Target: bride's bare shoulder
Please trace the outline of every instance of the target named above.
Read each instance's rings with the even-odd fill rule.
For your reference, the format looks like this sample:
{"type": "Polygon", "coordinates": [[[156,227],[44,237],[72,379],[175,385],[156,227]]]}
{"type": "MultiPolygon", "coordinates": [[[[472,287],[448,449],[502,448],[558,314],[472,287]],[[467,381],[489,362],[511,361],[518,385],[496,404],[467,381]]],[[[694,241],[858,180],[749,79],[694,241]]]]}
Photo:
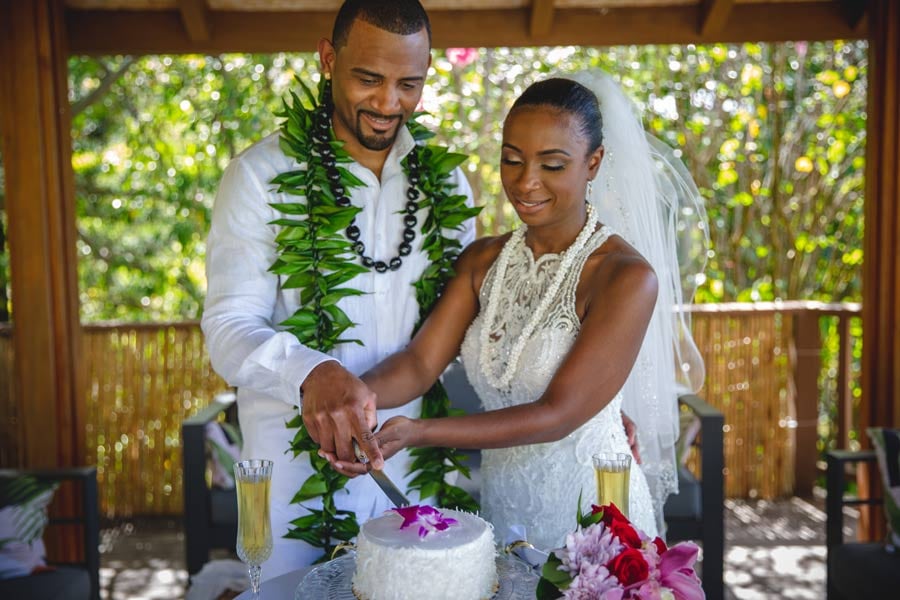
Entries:
{"type": "Polygon", "coordinates": [[[646,294],[655,299],[658,285],[655,270],[640,252],[618,235],[613,235],[596,249],[590,257],[586,266],[590,271],[587,279],[590,289],[596,294],[600,294],[608,299],[611,293],[618,291],[629,296],[636,294],[646,294]]]}
{"type": "Polygon", "coordinates": [[[467,247],[462,254],[460,258],[460,265],[476,271],[486,271],[497,258],[504,245],[511,235],[510,232],[499,236],[487,236],[479,238],[467,247]]]}

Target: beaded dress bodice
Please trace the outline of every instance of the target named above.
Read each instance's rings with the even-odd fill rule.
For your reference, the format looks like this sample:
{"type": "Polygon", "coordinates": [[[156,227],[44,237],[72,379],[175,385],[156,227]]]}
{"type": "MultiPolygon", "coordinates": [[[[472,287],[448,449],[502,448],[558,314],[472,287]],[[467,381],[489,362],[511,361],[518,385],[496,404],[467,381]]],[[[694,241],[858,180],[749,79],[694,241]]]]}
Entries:
{"type": "MultiPolygon", "coordinates": [[[[485,410],[494,410],[539,400],[572,346],[580,330],[580,320],[576,311],[575,294],[582,269],[588,257],[614,233],[609,227],[602,227],[591,235],[568,269],[569,273],[554,292],[553,281],[566,254],[546,254],[535,260],[523,237],[512,236],[509,242],[521,246],[512,248],[502,280],[498,280],[498,260],[490,268],[480,291],[481,311],[467,330],[461,349],[461,357],[469,380],[480,398],[485,410]],[[496,386],[523,331],[548,293],[555,296],[524,344],[508,385],[496,386]],[[493,311],[486,310],[491,299],[499,303],[493,311]],[[491,291],[498,285],[503,287],[498,294],[491,291]],[[486,314],[494,319],[486,324],[486,314]],[[483,327],[491,327],[486,336],[483,327]]],[[[559,441],[482,451],[482,511],[503,538],[511,526],[524,526],[527,539],[537,547],[547,549],[561,546],[566,534],[575,528],[574,516],[578,497],[582,494],[582,511],[596,501],[596,485],[590,456],[601,451],[630,452],[620,415],[621,395],[617,394],[604,409],[575,431],[559,441]]],[[[654,514],[646,481],[639,467],[633,466],[631,472],[629,518],[650,536],[656,533],[654,514]]]]}

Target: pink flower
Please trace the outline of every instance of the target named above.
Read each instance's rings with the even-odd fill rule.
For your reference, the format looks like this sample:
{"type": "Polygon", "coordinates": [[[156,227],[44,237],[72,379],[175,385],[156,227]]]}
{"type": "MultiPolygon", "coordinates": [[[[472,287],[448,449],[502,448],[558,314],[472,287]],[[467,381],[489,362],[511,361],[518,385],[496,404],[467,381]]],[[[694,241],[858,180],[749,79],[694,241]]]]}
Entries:
{"type": "Polygon", "coordinates": [[[571,600],[703,600],[705,596],[693,566],[699,550],[695,544],[685,542],[668,549],[660,537],[651,538],[631,524],[614,505],[600,507],[592,506],[592,516],[578,514],[579,529],[567,536],[564,547],[553,552],[545,568],[546,575],[538,591],[540,600],[561,596],[571,600]],[[559,571],[562,575],[553,574],[548,568],[559,571]]]}
{"type": "Polygon", "coordinates": [[[660,555],[659,568],[659,581],[662,586],[671,590],[676,600],[703,600],[705,595],[702,589],[700,580],[697,576],[693,568],[699,549],[695,544],[687,542],[675,545],[660,555]]]}
{"type": "Polygon", "coordinates": [[[413,525],[419,525],[418,534],[422,539],[432,532],[446,530],[450,525],[454,525],[458,523],[457,519],[449,518],[445,518],[442,513],[433,507],[429,506],[420,506],[419,505],[390,509],[401,516],[404,520],[400,527],[401,530],[413,525]]]}
{"type": "Polygon", "coordinates": [[[567,589],[563,591],[563,598],[570,600],[619,600],[623,598],[624,591],[618,580],[603,565],[585,565],[582,573],[575,577],[567,589]]]}
{"type": "Polygon", "coordinates": [[[599,523],[586,529],[580,529],[567,535],[564,548],[556,552],[562,563],[562,567],[573,577],[583,573],[584,565],[600,565],[604,566],[619,554],[624,548],[623,544],[603,524],[599,523]]]}
{"type": "Polygon", "coordinates": [[[675,596],[671,590],[660,585],[660,583],[654,579],[650,579],[634,590],[630,597],[645,600],[674,600],[675,596]]]}
{"type": "Polygon", "coordinates": [[[478,52],[476,48],[446,48],[446,55],[451,64],[456,67],[463,68],[472,63],[477,58],[478,52]]]}

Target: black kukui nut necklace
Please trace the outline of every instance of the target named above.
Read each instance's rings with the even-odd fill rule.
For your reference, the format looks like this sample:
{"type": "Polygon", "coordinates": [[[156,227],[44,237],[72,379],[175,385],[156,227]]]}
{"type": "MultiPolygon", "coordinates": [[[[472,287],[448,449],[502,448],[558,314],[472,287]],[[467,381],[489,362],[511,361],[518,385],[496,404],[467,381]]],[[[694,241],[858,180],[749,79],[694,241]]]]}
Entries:
{"type": "MultiPolygon", "coordinates": [[[[412,251],[412,243],[416,236],[415,226],[419,223],[416,214],[419,209],[418,200],[421,192],[416,188],[421,180],[417,146],[407,156],[405,170],[410,184],[406,194],[408,200],[403,218],[404,227],[402,236],[403,240],[398,247],[398,255],[388,261],[376,260],[365,254],[365,245],[360,239],[361,232],[354,219],[345,230],[346,237],[353,242],[352,249],[360,256],[363,267],[372,268],[379,273],[398,270],[402,264],[402,257],[408,256],[412,251]]],[[[328,101],[316,108],[314,125],[315,131],[313,136],[330,184],[330,188],[336,200],[336,204],[341,207],[347,207],[352,204],[341,182],[335,155],[330,145],[331,127],[330,113],[333,105],[328,101]]]]}

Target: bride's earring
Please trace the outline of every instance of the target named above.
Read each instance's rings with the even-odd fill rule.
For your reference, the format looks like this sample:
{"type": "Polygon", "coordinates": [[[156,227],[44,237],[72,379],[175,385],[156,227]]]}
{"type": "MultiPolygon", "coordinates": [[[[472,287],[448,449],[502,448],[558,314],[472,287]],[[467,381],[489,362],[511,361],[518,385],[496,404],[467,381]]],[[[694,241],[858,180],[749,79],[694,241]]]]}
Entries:
{"type": "Polygon", "coordinates": [[[593,181],[594,180],[588,180],[586,188],[585,196],[585,200],[586,202],[590,202],[590,198],[592,193],[593,181]]]}

